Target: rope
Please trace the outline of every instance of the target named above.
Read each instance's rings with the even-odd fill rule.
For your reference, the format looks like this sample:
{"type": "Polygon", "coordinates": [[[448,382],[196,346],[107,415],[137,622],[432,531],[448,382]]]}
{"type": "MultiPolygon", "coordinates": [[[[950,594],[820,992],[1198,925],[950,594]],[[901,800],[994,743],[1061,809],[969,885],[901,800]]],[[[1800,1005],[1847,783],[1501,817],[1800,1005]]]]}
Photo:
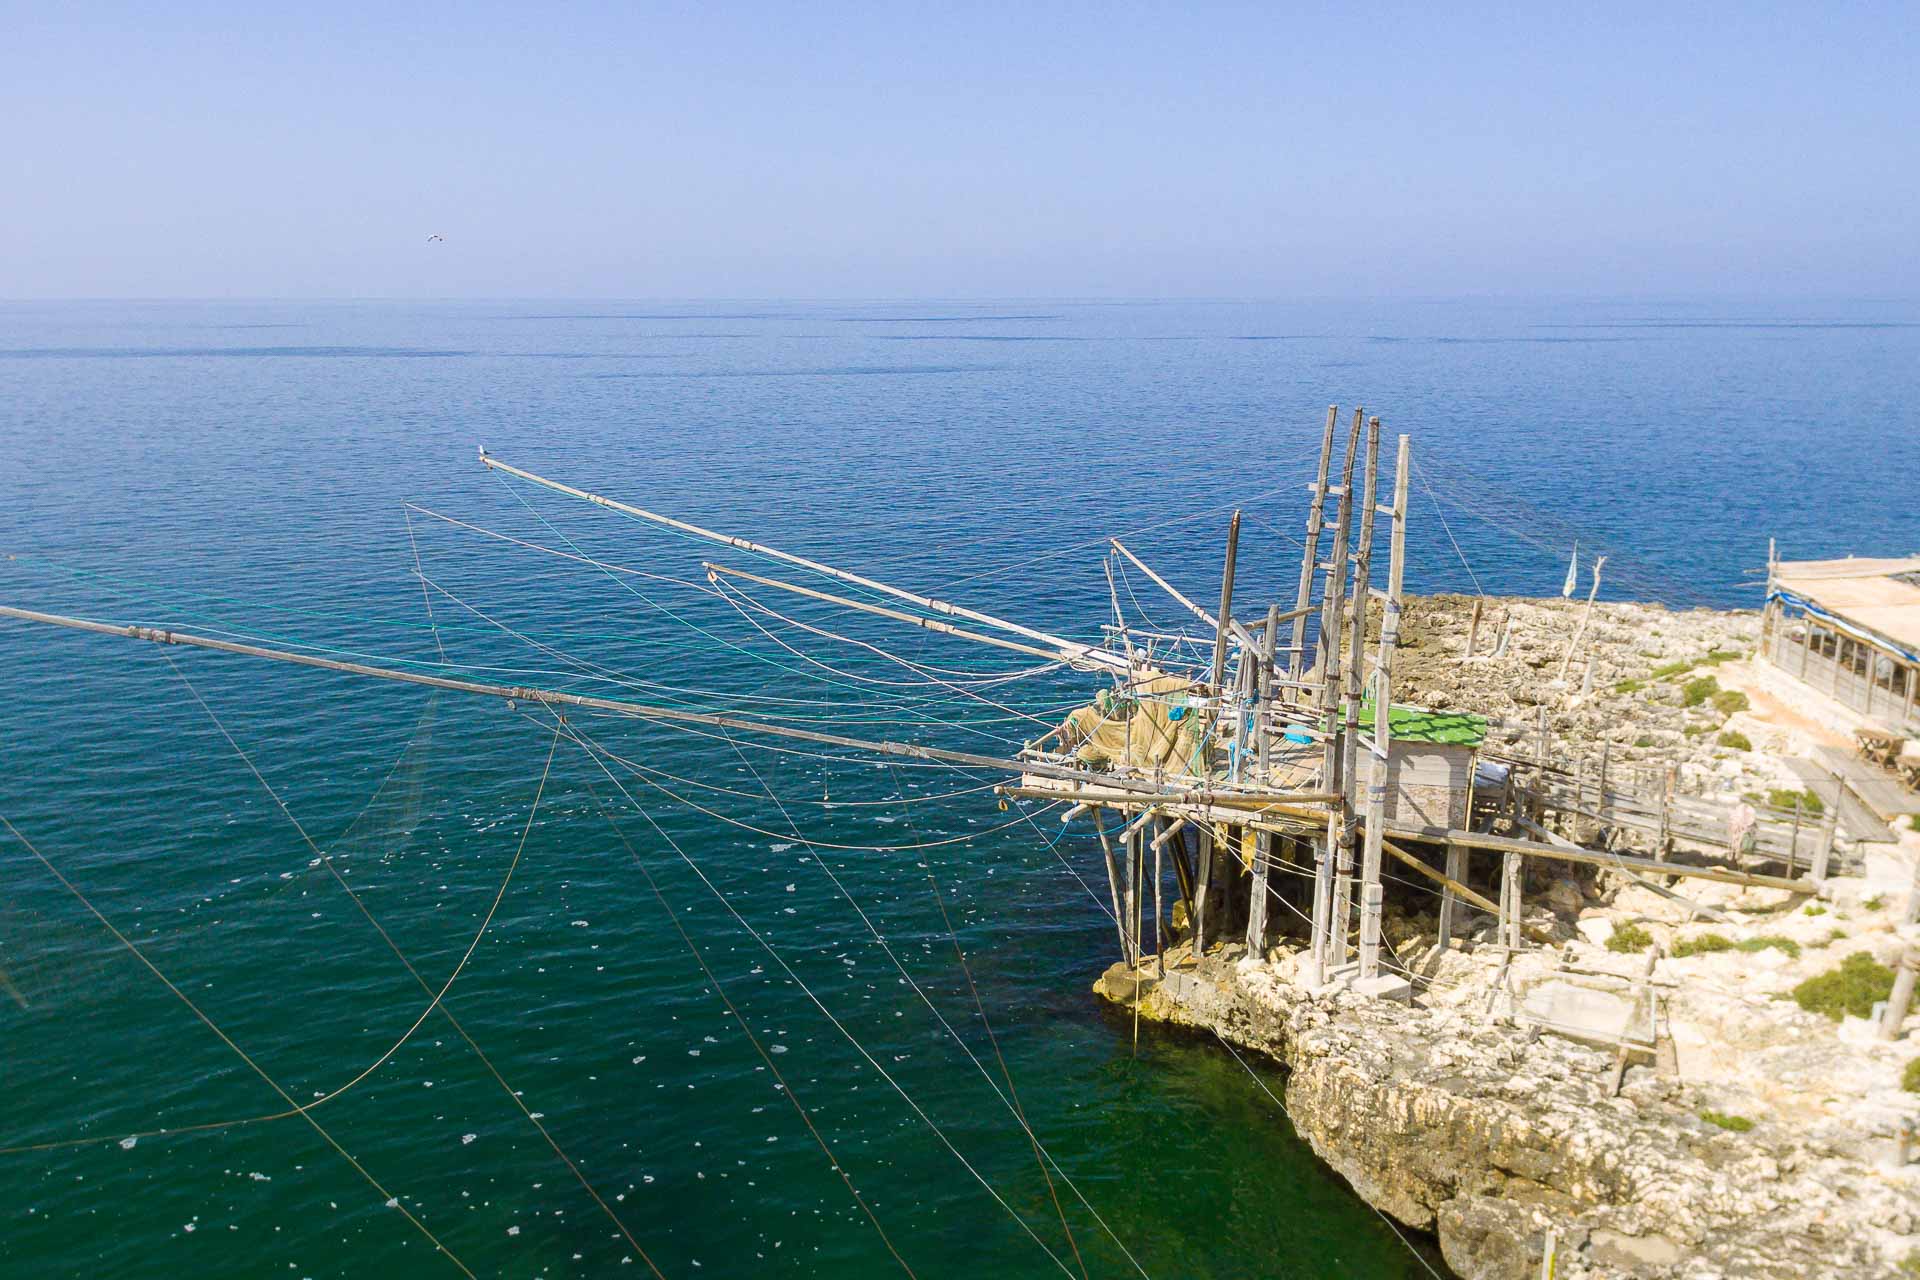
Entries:
{"type": "Polygon", "coordinates": [[[383,1199],[386,1204],[395,1208],[470,1280],[475,1280],[475,1273],[409,1209],[354,1157],[323,1125],[296,1102],[286,1090],[147,957],[140,947],[126,936],[5,816],[0,814],[0,822],[52,876],[208,1028],[312,1127],[383,1199]]]}
{"type": "Polygon", "coordinates": [[[1067,1276],[1072,1276],[1058,1256],[1042,1241],[947,1136],[918,1103],[841,1022],[790,965],[740,913],[703,870],[632,795],[601,759],[601,749],[571,726],[563,732],[595,759],[611,782],[677,854],[728,913],[779,966],[882,1079],[886,1081],[989,1195],[997,1202],[1067,1276]]]}
{"type": "Polygon", "coordinates": [[[915,1274],[896,1248],[872,1209],[859,1190],[770,1054],[733,1001],[658,885],[651,871],[589,780],[584,784],[596,807],[620,840],[644,878],[649,889],[727,1010],[762,1060],[775,1081],[779,1092],[784,1094],[842,1182],[875,1229],[890,1254],[910,1278],[915,1274]]]}
{"type": "MultiPolygon", "coordinates": [[[[164,650],[162,655],[176,675],[260,784],[359,911],[425,993],[433,994],[427,982],[335,866],[332,857],[320,849],[282,799],[173,660],[164,650]]],[[[448,1007],[442,1003],[439,1010],[506,1094],[585,1189],[658,1280],[666,1280],[647,1253],[523,1099],[521,1091],[513,1088],[448,1007]]]]}

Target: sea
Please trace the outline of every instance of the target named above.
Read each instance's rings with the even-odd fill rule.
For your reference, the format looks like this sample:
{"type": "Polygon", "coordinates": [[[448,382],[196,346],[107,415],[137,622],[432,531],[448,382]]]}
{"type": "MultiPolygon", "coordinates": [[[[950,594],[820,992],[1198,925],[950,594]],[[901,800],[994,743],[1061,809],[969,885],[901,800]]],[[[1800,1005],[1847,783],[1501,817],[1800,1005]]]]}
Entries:
{"type": "MultiPolygon", "coordinates": [[[[0,1273],[12,1276],[1065,1276],[1410,1278],[1447,1273],[1433,1243],[1371,1210],[1288,1126],[1282,1072],[1213,1039],[1136,1025],[1089,993],[1118,950],[1099,844],[1087,822],[993,796],[994,772],[728,728],[574,713],[143,641],[0,620],[0,1273]]],[[[480,682],[548,688],[1002,757],[1098,691],[1099,677],[792,593],[721,568],[873,602],[875,592],[488,470],[478,452],[587,491],[1087,642],[1119,613],[1135,632],[1182,630],[1182,608],[1129,565],[1108,578],[1108,537],[1211,606],[1231,512],[1242,511],[1235,612],[1293,601],[1313,470],[1329,405],[1380,419],[1384,503],[1399,436],[1409,437],[1408,589],[1558,595],[1570,575],[1605,598],[1758,609],[1768,560],[1919,551],[1920,306],[1906,301],[1548,300],[1036,301],[119,301],[0,304],[0,603],[480,682]]]]}

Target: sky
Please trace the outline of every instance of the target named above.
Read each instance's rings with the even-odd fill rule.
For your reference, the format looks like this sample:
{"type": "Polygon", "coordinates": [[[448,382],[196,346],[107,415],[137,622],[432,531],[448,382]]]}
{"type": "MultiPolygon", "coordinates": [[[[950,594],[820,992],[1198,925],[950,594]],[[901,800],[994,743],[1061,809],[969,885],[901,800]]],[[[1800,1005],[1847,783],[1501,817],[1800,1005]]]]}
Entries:
{"type": "Polygon", "coordinates": [[[1920,18],[1910,5],[1385,6],[968,4],[272,5],[18,5],[0,0],[0,297],[622,297],[687,298],[1536,296],[1541,295],[1913,298],[1920,292],[1920,18]]]}

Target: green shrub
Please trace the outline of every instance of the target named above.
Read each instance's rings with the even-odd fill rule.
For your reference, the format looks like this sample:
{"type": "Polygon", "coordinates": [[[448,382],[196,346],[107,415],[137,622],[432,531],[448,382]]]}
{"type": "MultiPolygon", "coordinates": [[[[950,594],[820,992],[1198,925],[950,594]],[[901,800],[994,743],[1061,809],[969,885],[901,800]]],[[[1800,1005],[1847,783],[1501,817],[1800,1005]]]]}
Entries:
{"type": "Polygon", "coordinates": [[[1792,939],[1776,935],[1767,935],[1734,941],[1714,932],[1675,942],[1671,952],[1674,957],[1681,958],[1692,955],[1733,951],[1752,953],[1768,949],[1779,950],[1794,958],[1800,956],[1800,945],[1792,939]]]}
{"type": "Polygon", "coordinates": [[[1817,945],[1824,946],[1830,946],[1837,942],[1845,939],[1848,935],[1846,931],[1842,929],[1834,928],[1829,934],[1825,940],[1817,945]]]}
{"type": "Polygon", "coordinates": [[[1776,788],[1767,793],[1766,803],[1773,808],[1792,810],[1798,800],[1806,816],[1821,816],[1824,812],[1824,804],[1819,795],[1810,789],[1799,790],[1776,788]]]}
{"type": "Polygon", "coordinates": [[[1920,1276],[1920,1250],[1910,1252],[1907,1256],[1899,1265],[1899,1270],[1902,1275],[1920,1276]]]}
{"type": "Polygon", "coordinates": [[[1837,1023],[1847,1014],[1859,1017],[1869,1016],[1875,1003],[1889,998],[1895,976],[1892,970],[1874,961],[1870,953],[1858,952],[1848,957],[1836,968],[1805,980],[1793,989],[1792,996],[1803,1009],[1824,1015],[1837,1023]]]}
{"type": "Polygon", "coordinates": [[[1707,675],[1688,681],[1682,686],[1683,706],[1694,707],[1705,703],[1720,691],[1717,681],[1713,676],[1707,675]]]}
{"type": "Polygon", "coordinates": [[[1659,680],[1682,674],[1692,669],[1696,663],[1690,660],[1680,660],[1653,669],[1649,674],[1650,679],[1659,680]]]}
{"type": "Polygon", "coordinates": [[[1728,715],[1748,710],[1751,702],[1745,693],[1737,690],[1723,690],[1711,695],[1711,701],[1716,710],[1728,715]]]}
{"type": "Polygon", "coordinates": [[[1824,904],[1816,902],[1810,903],[1804,908],[1804,913],[1811,917],[1815,917],[1826,914],[1827,910],[1824,904]]]}
{"type": "Polygon", "coordinates": [[[1920,1057],[1916,1057],[1908,1063],[1902,1075],[1902,1088],[1906,1091],[1920,1093],[1920,1057]]]}
{"type": "Polygon", "coordinates": [[[1877,893],[1865,899],[1862,904],[1865,909],[1871,911],[1878,911],[1884,904],[1884,895],[1877,893]]]}
{"type": "Polygon", "coordinates": [[[1750,751],[1752,747],[1751,741],[1744,735],[1736,731],[1728,731],[1720,734],[1718,741],[1722,747],[1740,751],[1750,751]]]}
{"type": "Polygon", "coordinates": [[[1629,679],[1618,682],[1614,687],[1617,693],[1631,693],[1639,691],[1645,687],[1645,682],[1638,679],[1629,679]]]}
{"type": "Polygon", "coordinates": [[[1642,952],[1653,943],[1654,939],[1643,927],[1636,923],[1628,923],[1615,928],[1608,938],[1606,945],[1608,950],[1618,953],[1629,954],[1642,952]]]}
{"type": "Polygon", "coordinates": [[[1652,747],[1656,741],[1651,735],[1643,734],[1636,739],[1633,745],[1637,748],[1645,748],[1652,747]]]}
{"type": "Polygon", "coordinates": [[[1716,666],[1729,662],[1739,660],[1743,655],[1738,651],[1729,651],[1711,650],[1701,661],[1701,665],[1716,666]]]}
{"type": "Polygon", "coordinates": [[[1702,1120],[1731,1132],[1742,1133],[1750,1131],[1754,1126],[1754,1122],[1742,1116],[1721,1113],[1711,1110],[1704,1110],[1699,1113],[1702,1120]]]}

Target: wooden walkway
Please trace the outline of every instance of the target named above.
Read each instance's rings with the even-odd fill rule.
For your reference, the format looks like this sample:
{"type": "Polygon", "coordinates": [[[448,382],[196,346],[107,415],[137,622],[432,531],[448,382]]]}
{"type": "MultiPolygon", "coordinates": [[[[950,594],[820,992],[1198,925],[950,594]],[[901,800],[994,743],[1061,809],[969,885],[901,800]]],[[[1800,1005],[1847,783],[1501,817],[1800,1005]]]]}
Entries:
{"type": "Polygon", "coordinates": [[[1794,758],[1786,761],[1806,789],[1812,791],[1827,807],[1838,809],[1840,831],[1851,840],[1875,843],[1892,843],[1898,840],[1888,825],[1856,794],[1848,783],[1817,762],[1803,758],[1794,758]]]}
{"type": "Polygon", "coordinates": [[[1814,750],[1816,762],[1842,781],[1880,819],[1890,821],[1902,815],[1920,813],[1920,797],[1887,773],[1875,768],[1853,754],[1833,747],[1817,746],[1814,750]]]}

